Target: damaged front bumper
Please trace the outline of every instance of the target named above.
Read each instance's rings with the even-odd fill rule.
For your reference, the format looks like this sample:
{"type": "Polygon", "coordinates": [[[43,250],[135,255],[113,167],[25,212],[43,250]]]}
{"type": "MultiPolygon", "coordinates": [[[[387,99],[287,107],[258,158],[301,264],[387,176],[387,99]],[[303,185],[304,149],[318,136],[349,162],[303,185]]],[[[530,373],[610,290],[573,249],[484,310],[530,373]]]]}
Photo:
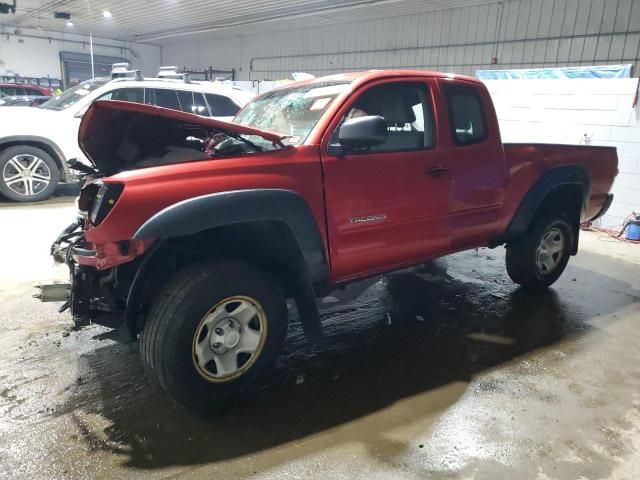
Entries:
{"type": "Polygon", "coordinates": [[[93,245],[85,240],[84,219],[79,218],[64,229],[51,246],[50,252],[56,262],[65,264],[69,270],[69,284],[43,284],[36,286],[40,291],[33,296],[43,302],[64,302],[60,308],[60,312],[70,309],[75,327],[79,328],[94,323],[114,328],[119,327],[123,321],[124,305],[114,290],[116,268],[107,268],[100,270],[97,266],[99,262],[97,252],[93,245]]]}

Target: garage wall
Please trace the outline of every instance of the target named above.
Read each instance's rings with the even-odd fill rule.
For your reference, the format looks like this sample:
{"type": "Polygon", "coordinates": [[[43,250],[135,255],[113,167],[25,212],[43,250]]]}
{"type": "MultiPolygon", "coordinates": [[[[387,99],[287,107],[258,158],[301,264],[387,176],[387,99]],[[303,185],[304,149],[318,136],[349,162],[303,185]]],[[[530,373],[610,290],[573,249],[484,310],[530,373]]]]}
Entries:
{"type": "MultiPolygon", "coordinates": [[[[49,77],[60,78],[61,74],[59,59],[59,51],[65,51],[89,53],[89,38],[85,36],[27,29],[20,29],[21,35],[5,32],[0,32],[0,74],[11,72],[27,77],[49,77]]],[[[161,50],[159,46],[118,41],[101,38],[94,38],[94,54],[128,58],[134,67],[140,69],[147,75],[154,75],[161,62],[161,50]]]]}
{"type": "Polygon", "coordinates": [[[303,71],[319,75],[352,70],[403,67],[440,70],[473,75],[476,69],[632,63],[637,74],[640,61],[640,0],[509,0],[504,2],[464,7],[363,21],[248,36],[219,37],[189,41],[189,37],[181,37],[163,48],[165,63],[191,67],[210,65],[223,69],[236,68],[241,80],[288,78],[291,71],[303,71]],[[495,56],[498,65],[491,65],[495,56]]]}
{"type": "Polygon", "coordinates": [[[490,90],[496,109],[504,142],[535,142],[616,146],[619,160],[619,174],[613,185],[614,201],[607,215],[602,218],[601,225],[609,227],[620,225],[626,216],[633,211],[640,213],[640,106],[632,108],[633,99],[638,83],[638,79],[616,79],[602,80],[587,79],[583,80],[501,80],[485,82],[490,90]]]}

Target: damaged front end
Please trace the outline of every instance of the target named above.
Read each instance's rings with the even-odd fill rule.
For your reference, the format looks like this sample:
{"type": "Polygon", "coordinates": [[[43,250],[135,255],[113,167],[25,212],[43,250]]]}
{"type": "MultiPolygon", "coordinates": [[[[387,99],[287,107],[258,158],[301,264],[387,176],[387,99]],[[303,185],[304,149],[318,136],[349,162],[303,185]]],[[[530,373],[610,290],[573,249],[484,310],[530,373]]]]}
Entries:
{"type": "Polygon", "coordinates": [[[111,293],[115,275],[115,267],[102,272],[90,264],[82,265],[83,260],[95,258],[97,253],[91,244],[85,239],[84,219],[80,217],[63,230],[51,246],[50,253],[56,262],[65,264],[69,270],[70,283],[66,284],[45,284],[36,286],[41,291],[34,296],[44,302],[64,302],[58,311],[63,312],[70,308],[76,329],[88,325],[93,322],[115,327],[122,322],[124,309],[118,307],[118,301],[111,293]]]}
{"type": "MultiPolygon", "coordinates": [[[[118,196],[122,190],[118,184],[103,184],[98,180],[90,179],[82,189],[78,201],[79,217],[62,231],[50,247],[50,253],[57,263],[64,263],[69,271],[69,284],[43,284],[36,287],[41,291],[33,296],[44,302],[64,302],[59,311],[70,310],[76,329],[93,323],[113,328],[119,328],[126,324],[127,301],[143,255],[151,245],[149,241],[133,240],[95,244],[87,239],[87,233],[104,219],[117,200],[118,196]]],[[[133,341],[135,333],[126,328],[121,333],[124,341],[133,341]]]]}
{"type": "Polygon", "coordinates": [[[169,192],[161,196],[151,182],[145,183],[141,170],[149,169],[157,173],[166,167],[171,174],[170,166],[230,158],[283,148],[286,135],[158,107],[118,101],[96,101],[89,107],[80,124],[78,142],[90,165],[72,162],[69,167],[85,175],[77,202],[79,217],[60,233],[51,247],[51,256],[69,269],[69,284],[39,285],[40,291],[36,296],[43,302],[64,302],[60,311],[70,310],[76,328],[93,323],[119,329],[125,341],[134,340],[149,306],[149,300],[172,270],[178,253],[164,251],[162,261],[151,263],[155,251],[161,247],[163,240],[156,238],[134,238],[135,231],[158,211],[184,198],[169,192]],[[130,171],[138,175],[125,175],[130,171]]]}
{"type": "MultiPolygon", "coordinates": [[[[35,287],[41,291],[33,296],[43,302],[64,302],[62,306],[59,308],[59,312],[63,312],[70,308],[72,303],[78,303],[78,295],[72,295],[74,289],[75,267],[73,263],[72,256],[74,247],[84,240],[84,233],[81,229],[83,222],[81,216],[63,230],[50,247],[50,253],[56,263],[64,263],[68,266],[70,273],[70,283],[66,284],[55,283],[53,284],[40,284],[35,287]]],[[[74,321],[77,327],[88,324],[88,317],[85,324],[81,318],[76,319],[74,314],[74,321]]],[[[81,311],[83,308],[74,308],[75,311],[81,311]]]]}

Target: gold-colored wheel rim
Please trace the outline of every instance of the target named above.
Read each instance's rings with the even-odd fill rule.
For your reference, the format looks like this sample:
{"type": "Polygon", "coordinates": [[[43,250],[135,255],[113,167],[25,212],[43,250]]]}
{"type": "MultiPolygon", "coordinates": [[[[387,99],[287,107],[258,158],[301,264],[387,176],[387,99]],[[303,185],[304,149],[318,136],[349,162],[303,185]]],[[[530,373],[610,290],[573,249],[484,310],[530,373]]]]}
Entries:
{"type": "Polygon", "coordinates": [[[199,323],[193,339],[192,357],[194,365],[199,374],[207,381],[215,383],[229,382],[238,378],[248,371],[259,357],[263,349],[267,333],[267,325],[266,316],[260,303],[255,299],[245,296],[238,295],[224,299],[207,312],[199,323]]]}

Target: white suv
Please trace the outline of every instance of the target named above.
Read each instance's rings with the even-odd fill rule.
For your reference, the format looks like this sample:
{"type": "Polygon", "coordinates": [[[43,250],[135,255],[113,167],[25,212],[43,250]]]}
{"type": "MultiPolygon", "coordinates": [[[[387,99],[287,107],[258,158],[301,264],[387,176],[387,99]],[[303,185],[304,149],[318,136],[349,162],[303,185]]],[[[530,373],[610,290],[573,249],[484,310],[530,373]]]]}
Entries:
{"type": "MultiPolygon", "coordinates": [[[[240,108],[252,98],[253,94],[236,87],[215,82],[190,81],[188,77],[175,73],[166,78],[143,79],[139,72],[113,70],[112,76],[127,75],[123,78],[98,78],[85,81],[38,107],[0,107],[0,194],[12,200],[24,202],[42,200],[50,196],[59,182],[71,182],[75,176],[70,170],[66,160],[75,159],[84,163],[89,163],[79,148],[77,139],[80,120],[90,104],[96,100],[120,100],[150,104],[230,121],[240,108]]],[[[167,70],[164,66],[160,71],[167,76],[167,70]]]]}

